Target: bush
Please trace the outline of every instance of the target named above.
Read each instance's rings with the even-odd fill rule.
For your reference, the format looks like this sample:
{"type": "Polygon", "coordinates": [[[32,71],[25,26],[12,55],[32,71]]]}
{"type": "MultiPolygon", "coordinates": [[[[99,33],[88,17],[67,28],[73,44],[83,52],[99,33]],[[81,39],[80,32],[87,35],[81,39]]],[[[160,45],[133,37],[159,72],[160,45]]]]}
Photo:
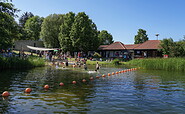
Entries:
{"type": "Polygon", "coordinates": [[[115,59],[111,62],[115,65],[119,65],[120,64],[120,60],[119,59],[115,59]]]}
{"type": "Polygon", "coordinates": [[[45,63],[44,59],[37,57],[30,57],[23,59],[22,59],[18,57],[0,57],[0,69],[16,69],[25,68],[29,68],[43,66],[45,65],[45,63]]]}

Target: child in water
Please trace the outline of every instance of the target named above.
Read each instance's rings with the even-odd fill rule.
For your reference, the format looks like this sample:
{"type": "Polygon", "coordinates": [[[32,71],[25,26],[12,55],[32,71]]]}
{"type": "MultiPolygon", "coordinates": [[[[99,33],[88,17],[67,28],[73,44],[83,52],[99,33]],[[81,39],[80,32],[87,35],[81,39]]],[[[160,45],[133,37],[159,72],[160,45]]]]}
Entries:
{"type": "Polygon", "coordinates": [[[84,70],[87,70],[87,65],[86,64],[82,65],[84,66],[84,70]]]}

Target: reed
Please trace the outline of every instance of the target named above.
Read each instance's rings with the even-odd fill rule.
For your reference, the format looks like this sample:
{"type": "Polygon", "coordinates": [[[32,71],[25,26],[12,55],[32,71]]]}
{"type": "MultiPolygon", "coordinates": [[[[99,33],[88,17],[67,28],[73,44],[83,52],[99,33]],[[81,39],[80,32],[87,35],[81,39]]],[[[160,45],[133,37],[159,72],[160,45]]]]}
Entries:
{"type": "Polygon", "coordinates": [[[135,65],[146,69],[155,70],[161,70],[176,71],[185,71],[185,58],[150,58],[146,59],[135,59],[128,62],[128,64],[133,65],[135,65]]]}
{"type": "Polygon", "coordinates": [[[44,59],[37,57],[30,57],[23,59],[22,59],[18,57],[0,57],[0,67],[1,71],[3,69],[16,69],[29,68],[43,66],[45,65],[45,63],[44,59]]]}

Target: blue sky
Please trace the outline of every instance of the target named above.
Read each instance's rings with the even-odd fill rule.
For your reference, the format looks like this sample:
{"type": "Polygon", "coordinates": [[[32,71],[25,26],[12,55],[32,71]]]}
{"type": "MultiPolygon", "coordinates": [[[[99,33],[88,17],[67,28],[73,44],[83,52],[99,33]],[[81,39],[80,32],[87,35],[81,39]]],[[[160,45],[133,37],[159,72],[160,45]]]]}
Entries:
{"type": "Polygon", "coordinates": [[[141,28],[147,31],[148,36],[151,41],[157,39],[155,35],[157,33],[159,33],[159,39],[168,38],[172,38],[176,41],[182,39],[185,34],[185,0],[12,0],[15,7],[21,10],[17,15],[21,15],[25,12],[31,12],[35,15],[45,17],[51,14],[63,14],[67,13],[71,11],[75,13],[81,12],[85,12],[93,21],[97,26],[99,30],[106,30],[111,33],[115,41],[120,41],[126,44],[134,44],[134,37],[137,33],[137,30],[141,28]]]}

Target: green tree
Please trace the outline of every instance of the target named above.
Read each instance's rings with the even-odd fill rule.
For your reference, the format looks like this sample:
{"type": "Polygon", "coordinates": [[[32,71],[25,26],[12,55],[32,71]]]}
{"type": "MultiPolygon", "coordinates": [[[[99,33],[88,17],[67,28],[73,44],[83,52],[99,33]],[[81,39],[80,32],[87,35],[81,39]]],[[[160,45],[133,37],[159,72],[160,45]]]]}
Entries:
{"type": "Polygon", "coordinates": [[[64,23],[62,23],[62,25],[60,27],[59,39],[60,45],[62,50],[66,52],[67,51],[68,51],[72,52],[74,48],[73,49],[72,43],[72,39],[70,37],[70,32],[72,27],[73,21],[74,23],[75,13],[71,12],[70,12],[66,14],[65,13],[64,19],[64,23]]]}
{"type": "Polygon", "coordinates": [[[17,24],[14,19],[14,17],[16,17],[15,13],[18,11],[14,6],[12,3],[8,2],[8,0],[3,0],[5,1],[0,0],[0,49],[6,49],[11,46],[12,46],[13,42],[14,39],[18,36],[17,29],[17,24]]]}
{"type": "Polygon", "coordinates": [[[43,18],[42,18],[38,16],[34,16],[30,18],[26,21],[24,29],[26,32],[26,34],[29,36],[27,36],[29,40],[39,40],[39,37],[41,29],[41,25],[43,21],[43,18]]]}
{"type": "Polygon", "coordinates": [[[148,40],[148,37],[146,33],[146,30],[140,29],[138,29],[137,36],[136,34],[134,40],[135,38],[135,42],[133,43],[138,44],[139,44],[144,42],[148,40]]]}
{"type": "Polygon", "coordinates": [[[166,54],[170,56],[171,57],[176,57],[181,56],[182,51],[183,53],[183,48],[181,47],[181,43],[180,42],[178,43],[179,42],[174,42],[172,38],[167,38],[162,40],[161,39],[161,44],[159,45],[163,48],[161,49],[164,55],[165,54],[166,54]]]}
{"type": "Polygon", "coordinates": [[[112,35],[105,30],[102,30],[98,35],[98,37],[100,41],[100,45],[108,45],[114,42],[113,39],[112,35]]]}
{"type": "Polygon", "coordinates": [[[19,19],[19,23],[20,27],[24,28],[26,21],[30,18],[34,16],[31,12],[24,12],[20,18],[19,19]]]}
{"type": "Polygon", "coordinates": [[[95,50],[97,49],[99,45],[98,45],[99,43],[97,29],[96,25],[93,23],[91,19],[89,19],[89,17],[83,12],[78,13],[75,17],[74,24],[73,22],[72,28],[70,33],[70,37],[72,40],[73,46],[75,49],[75,51],[81,51],[86,52],[90,50],[95,50]]]}
{"type": "Polygon", "coordinates": [[[64,20],[64,16],[60,14],[52,14],[48,16],[44,19],[44,20],[41,27],[40,38],[43,39],[43,40],[45,47],[53,48],[57,48],[60,47],[59,42],[58,36],[59,36],[60,31],[60,27],[62,24],[64,20]]]}

